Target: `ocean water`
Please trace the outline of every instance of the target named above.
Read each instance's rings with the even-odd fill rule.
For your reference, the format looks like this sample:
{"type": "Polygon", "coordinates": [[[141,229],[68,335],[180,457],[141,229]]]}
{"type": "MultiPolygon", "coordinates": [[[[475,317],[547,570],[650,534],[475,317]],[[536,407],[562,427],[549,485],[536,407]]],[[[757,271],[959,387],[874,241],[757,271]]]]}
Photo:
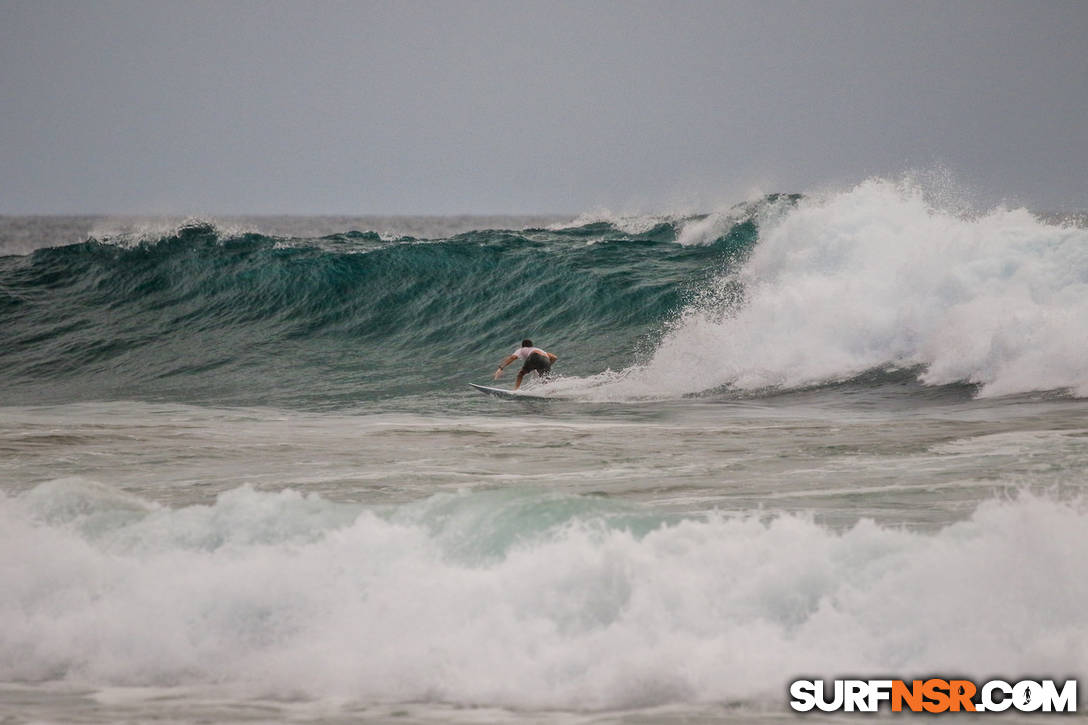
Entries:
{"type": "Polygon", "coordinates": [[[703,214],[567,217],[147,219],[0,217],[0,718],[5,722],[564,722],[568,723],[789,722],[787,683],[799,677],[958,675],[973,679],[1088,678],[1088,234],[1085,221],[1011,208],[966,210],[911,182],[873,179],[846,190],[764,197],[703,214]],[[559,356],[553,380],[526,383],[542,400],[498,400],[473,392],[525,335],[559,356]]]}

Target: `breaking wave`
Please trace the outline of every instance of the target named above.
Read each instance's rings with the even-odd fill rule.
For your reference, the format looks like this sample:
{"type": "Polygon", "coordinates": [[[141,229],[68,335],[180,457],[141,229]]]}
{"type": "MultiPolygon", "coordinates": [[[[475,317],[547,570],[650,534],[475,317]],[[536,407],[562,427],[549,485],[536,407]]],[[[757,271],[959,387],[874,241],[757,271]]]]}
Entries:
{"type": "Polygon", "coordinates": [[[276,237],[195,220],[168,230],[150,228],[0,258],[0,323],[9,342],[0,351],[8,399],[144,398],[241,404],[334,405],[402,396],[462,394],[466,381],[485,377],[502,355],[526,335],[559,354],[561,379],[550,389],[567,397],[607,400],[746,394],[855,380],[876,371],[913,370],[923,385],[973,384],[983,396],[1046,390],[1088,396],[1088,228],[1044,220],[1026,210],[999,208],[973,215],[932,202],[919,184],[873,179],[845,191],[808,196],[772,195],[713,214],[622,217],[603,212],[547,228],[474,230],[434,240],[350,230],[316,237],[276,237]]]}

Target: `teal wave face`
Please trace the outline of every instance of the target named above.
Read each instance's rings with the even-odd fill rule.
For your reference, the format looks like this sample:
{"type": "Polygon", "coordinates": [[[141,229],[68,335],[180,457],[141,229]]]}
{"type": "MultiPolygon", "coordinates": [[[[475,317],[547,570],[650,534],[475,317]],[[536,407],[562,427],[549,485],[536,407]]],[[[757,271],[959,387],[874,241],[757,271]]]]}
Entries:
{"type": "Polygon", "coordinates": [[[127,398],[325,406],[445,390],[486,373],[526,335],[560,354],[565,374],[587,374],[625,366],[648,347],[696,286],[742,259],[758,234],[752,214],[739,218],[715,238],[694,246],[677,243],[682,222],[665,220],[633,233],[603,222],[558,229],[478,230],[439,240],[384,239],[372,232],[349,231],[317,238],[276,238],[253,234],[230,235],[207,223],[184,225],[168,235],[153,240],[99,239],[0,259],[0,322],[10,343],[0,352],[5,396],[18,401],[127,398]]]}

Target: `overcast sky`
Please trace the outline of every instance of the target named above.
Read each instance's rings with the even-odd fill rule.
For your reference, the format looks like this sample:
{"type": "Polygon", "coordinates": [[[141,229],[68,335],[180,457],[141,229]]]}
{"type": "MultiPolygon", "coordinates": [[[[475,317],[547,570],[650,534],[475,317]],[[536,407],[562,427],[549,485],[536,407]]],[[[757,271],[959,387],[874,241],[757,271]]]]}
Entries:
{"type": "Polygon", "coordinates": [[[995,0],[628,2],[209,2],[0,0],[0,213],[483,213],[576,212],[606,206],[618,211],[728,205],[756,191],[801,191],[921,168],[943,167],[985,194],[1038,208],[1088,208],[1088,0],[995,0]]]}

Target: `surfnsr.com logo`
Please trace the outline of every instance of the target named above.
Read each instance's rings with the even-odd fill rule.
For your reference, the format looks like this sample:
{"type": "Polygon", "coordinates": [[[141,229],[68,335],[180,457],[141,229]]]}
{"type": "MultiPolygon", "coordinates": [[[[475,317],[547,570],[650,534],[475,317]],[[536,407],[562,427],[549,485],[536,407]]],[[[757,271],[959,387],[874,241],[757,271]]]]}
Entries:
{"type": "Polygon", "coordinates": [[[934,713],[957,712],[1002,712],[1011,709],[1023,712],[1077,712],[1077,680],[1067,680],[1059,687],[1054,680],[1024,680],[1014,683],[998,680],[991,680],[980,685],[968,680],[931,678],[925,680],[849,679],[826,682],[822,680],[799,680],[792,682],[789,689],[792,709],[799,712],[808,712],[815,709],[826,712],[877,712],[885,702],[893,713],[904,711],[934,713]]]}

